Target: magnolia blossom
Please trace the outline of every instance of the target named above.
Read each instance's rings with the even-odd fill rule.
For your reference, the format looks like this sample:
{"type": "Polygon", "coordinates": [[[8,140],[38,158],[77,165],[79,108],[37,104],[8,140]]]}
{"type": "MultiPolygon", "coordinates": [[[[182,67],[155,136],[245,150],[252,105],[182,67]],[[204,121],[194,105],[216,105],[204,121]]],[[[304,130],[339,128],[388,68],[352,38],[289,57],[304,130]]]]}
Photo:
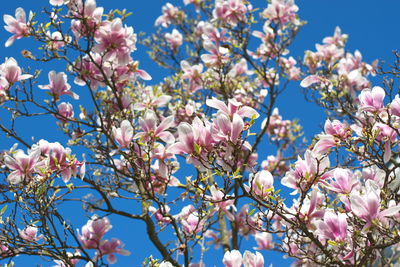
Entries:
{"type": "Polygon", "coordinates": [[[9,84],[5,78],[4,77],[0,77],[0,104],[8,99],[8,94],[9,84]]]}
{"type": "Polygon", "coordinates": [[[189,80],[189,91],[194,92],[202,88],[202,77],[203,65],[199,64],[191,66],[190,65],[187,61],[181,61],[181,68],[183,72],[182,78],[185,79],[189,80]]]}
{"type": "Polygon", "coordinates": [[[349,194],[358,183],[359,183],[358,180],[351,171],[347,169],[337,168],[333,171],[333,174],[334,180],[331,180],[331,181],[327,187],[327,189],[328,189],[337,193],[345,194],[349,194]]]}
{"type": "Polygon", "coordinates": [[[78,41],[82,36],[92,36],[93,32],[97,30],[101,23],[104,10],[102,7],[97,7],[95,0],[88,0],[84,1],[80,0],[68,0],[67,4],[70,12],[72,16],[76,17],[78,19],[73,19],[71,23],[71,29],[78,41]]]}
{"type": "Polygon", "coordinates": [[[380,123],[376,123],[373,128],[374,131],[378,133],[376,137],[377,140],[380,141],[384,142],[384,161],[385,163],[389,161],[390,160],[392,151],[391,150],[391,145],[396,141],[397,137],[397,133],[393,128],[386,124],[380,123]]]}
{"type": "Polygon", "coordinates": [[[299,21],[296,16],[297,15],[296,13],[299,9],[297,5],[295,5],[294,0],[272,0],[271,2],[266,9],[262,12],[263,17],[267,18],[273,21],[282,25],[289,23],[294,23],[292,24],[299,25],[299,21]]]}
{"type": "Polygon", "coordinates": [[[61,120],[61,121],[66,122],[67,120],[65,119],[69,119],[73,118],[74,114],[73,106],[69,103],[63,102],[59,104],[57,108],[58,108],[58,115],[55,116],[61,120]]]}
{"type": "Polygon", "coordinates": [[[22,230],[19,229],[19,234],[21,238],[27,241],[34,242],[35,242],[43,238],[43,235],[37,236],[38,228],[33,226],[29,226],[22,230]]]}
{"type": "Polygon", "coordinates": [[[137,110],[142,111],[148,109],[152,109],[158,107],[165,107],[169,103],[172,98],[171,96],[164,94],[158,87],[156,91],[155,89],[154,91],[152,87],[148,86],[143,89],[143,94],[139,97],[141,97],[141,101],[139,103],[135,103],[134,105],[134,109],[137,110]]]}
{"type": "Polygon", "coordinates": [[[216,109],[220,112],[225,114],[232,118],[235,113],[239,115],[242,118],[246,118],[244,117],[251,118],[258,118],[259,116],[258,112],[254,109],[243,104],[239,102],[234,99],[229,100],[227,105],[223,102],[213,97],[212,99],[207,99],[206,102],[207,105],[216,109]]]}
{"type": "Polygon", "coordinates": [[[400,99],[399,95],[396,95],[395,100],[394,98],[390,105],[390,113],[396,116],[400,117],[400,99]]]}
{"type": "Polygon", "coordinates": [[[205,39],[203,43],[204,48],[208,53],[201,55],[201,58],[205,65],[209,67],[217,66],[228,61],[229,58],[225,55],[230,51],[226,48],[222,47],[208,39],[205,39]]]}
{"type": "Polygon", "coordinates": [[[295,167],[288,172],[282,179],[282,184],[290,188],[297,189],[292,193],[296,193],[298,189],[303,187],[306,183],[312,184],[317,183],[320,179],[324,179],[330,174],[325,173],[325,169],[329,167],[330,163],[329,158],[324,156],[315,155],[311,150],[307,150],[304,156],[304,160],[299,157],[295,164],[295,167]]]}
{"type": "Polygon", "coordinates": [[[175,29],[171,32],[173,33],[166,33],[165,36],[166,40],[168,43],[171,49],[171,50],[175,51],[182,45],[183,41],[183,36],[175,29]]]}
{"type": "Polygon", "coordinates": [[[30,27],[29,23],[34,13],[30,12],[28,20],[28,24],[26,20],[26,15],[25,11],[21,8],[17,8],[15,12],[15,18],[9,15],[5,15],[3,16],[4,22],[8,25],[4,27],[7,31],[13,34],[6,42],[5,45],[7,47],[11,46],[15,40],[20,39],[29,35],[30,31],[29,27],[30,27]]]}
{"type": "Polygon", "coordinates": [[[7,180],[12,184],[16,184],[20,183],[25,180],[25,181],[31,178],[35,171],[35,168],[39,161],[41,150],[37,149],[30,150],[28,156],[21,150],[15,151],[12,155],[6,155],[4,160],[5,164],[8,168],[13,171],[8,175],[7,180]]]}
{"type": "Polygon", "coordinates": [[[225,266],[226,267],[241,267],[242,263],[243,262],[241,253],[237,250],[233,250],[231,251],[226,251],[223,258],[223,262],[225,266]]]}
{"type": "Polygon", "coordinates": [[[113,127],[112,130],[112,132],[113,136],[118,143],[122,148],[128,148],[130,144],[133,139],[133,128],[131,124],[128,120],[123,120],[121,123],[121,124],[120,128],[113,127]]]}
{"type": "Polygon", "coordinates": [[[157,127],[157,120],[158,122],[157,116],[154,111],[150,110],[145,112],[144,118],[139,118],[139,123],[143,130],[143,132],[140,132],[135,135],[134,138],[141,138],[145,141],[148,142],[154,138],[159,138],[167,143],[173,143],[175,140],[174,136],[166,129],[170,128],[174,122],[174,117],[172,116],[163,119],[157,127]]]}
{"type": "Polygon", "coordinates": [[[162,263],[158,266],[161,267],[173,267],[173,266],[170,262],[166,261],[162,261],[164,262],[160,262],[162,263]]]}
{"type": "Polygon", "coordinates": [[[264,267],[264,259],[261,253],[257,252],[254,254],[249,251],[246,250],[243,255],[243,266],[246,267],[264,267]]]}
{"type": "Polygon", "coordinates": [[[351,136],[351,130],[350,126],[346,123],[343,123],[337,120],[330,121],[329,119],[325,121],[324,129],[325,133],[338,137],[342,139],[343,137],[343,139],[347,138],[351,136]]]}
{"type": "Polygon", "coordinates": [[[213,10],[213,14],[214,18],[219,19],[224,22],[229,24],[234,27],[241,21],[245,21],[246,17],[245,15],[247,11],[247,7],[244,4],[242,0],[217,0],[215,4],[215,9],[213,10]]]}
{"type": "Polygon", "coordinates": [[[91,249],[95,248],[99,248],[101,241],[103,237],[112,227],[107,217],[102,218],[98,218],[95,214],[82,228],[82,234],[80,234],[78,230],[78,235],[79,239],[86,248],[91,249]]]}
{"type": "Polygon", "coordinates": [[[51,0],[48,2],[52,5],[56,6],[60,6],[64,4],[65,4],[65,2],[69,1],[67,0],[51,0]]]}
{"type": "Polygon", "coordinates": [[[247,191],[261,198],[264,198],[272,192],[274,188],[273,185],[273,178],[272,174],[268,171],[267,170],[263,170],[259,172],[258,172],[250,177],[249,186],[245,185],[244,186],[246,190],[247,191]]]}
{"type": "Polygon", "coordinates": [[[104,22],[96,33],[95,39],[98,44],[94,47],[94,51],[103,55],[105,55],[105,59],[109,61],[116,61],[119,65],[124,65],[128,64],[131,59],[130,53],[136,50],[136,42],[137,38],[134,32],[132,27],[124,27],[120,18],[117,18],[112,21],[108,21],[104,22]]]}
{"type": "Polygon", "coordinates": [[[186,154],[190,155],[185,159],[189,163],[193,163],[197,166],[204,167],[194,156],[201,156],[212,150],[216,142],[213,137],[211,130],[212,125],[207,121],[203,121],[196,117],[191,124],[184,122],[180,123],[178,127],[178,131],[179,141],[171,145],[169,149],[170,152],[176,154],[186,154]]]}
{"type": "Polygon", "coordinates": [[[272,239],[272,234],[271,234],[267,232],[257,232],[255,235],[255,239],[258,246],[259,247],[254,247],[255,250],[269,250],[273,248],[274,246],[272,239]]]}
{"type": "Polygon", "coordinates": [[[170,3],[165,3],[167,4],[162,7],[162,15],[156,19],[155,24],[156,26],[161,25],[166,28],[167,27],[171,24],[172,21],[177,19],[181,17],[184,18],[185,16],[185,14],[176,7],[174,6],[170,3]]]}
{"type": "Polygon", "coordinates": [[[123,249],[123,245],[121,241],[118,239],[114,238],[113,237],[111,241],[107,240],[102,241],[99,247],[99,252],[96,254],[99,256],[103,256],[108,255],[107,258],[108,263],[113,264],[115,264],[117,260],[115,254],[120,254],[126,256],[130,255],[130,251],[123,249]]]}
{"type": "Polygon", "coordinates": [[[18,65],[17,61],[14,58],[10,57],[12,58],[7,58],[5,62],[4,63],[0,65],[0,73],[6,80],[11,85],[19,81],[31,78],[33,76],[29,74],[22,74],[21,68],[18,65]]]}
{"type": "Polygon", "coordinates": [[[360,105],[362,110],[371,112],[380,111],[383,107],[383,102],[385,95],[385,91],[380,87],[376,86],[371,89],[364,89],[359,96],[360,105]]]}
{"type": "Polygon", "coordinates": [[[200,214],[198,212],[192,205],[188,205],[188,206],[183,207],[181,212],[177,215],[175,217],[180,219],[183,231],[188,235],[192,235],[202,231],[205,222],[204,218],[200,218],[200,214]]]}
{"type": "Polygon", "coordinates": [[[345,214],[341,213],[337,214],[330,211],[325,212],[323,221],[320,221],[318,225],[318,231],[320,234],[319,239],[323,241],[329,240],[341,242],[347,239],[349,234],[348,227],[347,219],[345,214]]]}
{"type": "Polygon", "coordinates": [[[210,188],[211,196],[206,196],[207,199],[211,202],[219,209],[225,212],[229,219],[233,221],[234,219],[234,215],[227,210],[232,206],[235,211],[236,209],[234,205],[234,199],[228,199],[233,197],[228,195],[227,195],[222,192],[222,191],[217,189],[213,184],[210,188]]]}
{"type": "Polygon", "coordinates": [[[59,49],[65,46],[65,43],[64,38],[66,38],[66,36],[63,36],[61,32],[55,31],[57,32],[50,33],[48,30],[47,35],[49,39],[49,47],[50,49],[55,50],[59,49]]]}
{"type": "Polygon", "coordinates": [[[50,83],[47,85],[39,85],[39,88],[42,89],[46,90],[50,90],[55,99],[58,100],[60,96],[64,95],[68,95],[77,100],[80,97],[75,93],[71,91],[70,90],[71,86],[67,82],[67,75],[63,72],[56,73],[55,71],[50,71],[48,75],[49,81],[50,83]]]}
{"type": "Polygon", "coordinates": [[[374,222],[378,223],[384,221],[386,217],[390,217],[395,215],[400,212],[400,205],[393,205],[389,208],[381,210],[381,205],[380,190],[378,186],[371,180],[367,180],[365,187],[366,191],[363,195],[362,193],[353,191],[350,197],[350,203],[352,212],[358,217],[362,219],[366,222],[364,229],[368,229],[374,222]]]}

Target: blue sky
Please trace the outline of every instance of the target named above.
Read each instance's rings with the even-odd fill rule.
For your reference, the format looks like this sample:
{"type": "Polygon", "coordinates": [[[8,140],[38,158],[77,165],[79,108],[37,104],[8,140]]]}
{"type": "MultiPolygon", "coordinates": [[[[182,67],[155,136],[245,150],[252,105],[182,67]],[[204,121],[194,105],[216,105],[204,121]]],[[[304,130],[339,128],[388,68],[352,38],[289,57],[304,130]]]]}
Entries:
{"type": "MultiPolygon", "coordinates": [[[[296,2],[300,9],[300,18],[309,22],[301,30],[291,49],[292,54],[296,59],[302,57],[304,49],[315,50],[315,43],[320,43],[324,37],[332,34],[336,26],[340,26],[343,32],[349,34],[347,49],[352,53],[358,48],[367,62],[371,62],[376,59],[380,59],[389,63],[393,60],[392,51],[399,48],[400,41],[398,13],[400,9],[400,1],[396,0],[375,1],[369,0],[305,0],[296,2]]],[[[281,113],[285,119],[299,118],[308,137],[320,132],[321,128],[325,120],[325,115],[314,105],[305,102],[298,83],[292,83],[278,104],[281,113]]],[[[110,232],[110,236],[120,237],[133,254],[129,257],[118,256],[119,260],[115,266],[138,266],[145,256],[152,254],[157,255],[150,242],[146,240],[144,233],[145,229],[143,224],[138,223],[133,225],[121,219],[110,217],[114,227],[110,232]]],[[[98,0],[98,6],[104,6],[106,11],[110,9],[126,9],[134,13],[126,22],[135,28],[135,32],[150,32],[154,30],[154,20],[161,14],[161,6],[168,1],[156,0],[139,1],[135,0],[98,0]]],[[[55,125],[44,121],[37,121],[33,123],[25,124],[23,130],[26,136],[36,136],[37,140],[43,138],[54,141],[60,138],[55,125]],[[53,127],[50,132],[48,127],[53,127]]],[[[21,6],[26,10],[40,11],[40,6],[47,6],[47,0],[15,0],[13,1],[2,1],[1,13],[13,15],[16,8],[21,6]]],[[[134,53],[134,58],[141,61],[141,67],[151,74],[156,82],[163,79],[164,70],[156,66],[148,57],[143,47],[139,46],[138,50],[134,53]]],[[[15,57],[19,62],[23,62],[19,52],[23,49],[36,46],[29,40],[17,40],[12,47],[0,49],[0,63],[6,57],[15,57]]],[[[266,263],[274,263],[274,266],[283,266],[281,256],[273,255],[269,252],[263,252],[266,263]]],[[[10,35],[4,30],[0,30],[0,46],[4,43],[10,35]]],[[[1,134],[2,145],[0,149],[7,149],[14,141],[4,139],[1,134]]],[[[17,259],[21,266],[26,266],[26,259],[17,259]]],[[[75,224],[79,226],[84,224],[86,219],[82,218],[75,224]]],[[[267,1],[254,0],[255,5],[259,6],[267,1]]],[[[170,0],[175,5],[180,5],[182,1],[170,0]]],[[[46,85],[48,68],[43,75],[46,85]]],[[[63,71],[62,66],[53,66],[58,71],[63,71]]],[[[222,259],[222,251],[215,251],[222,259]]],[[[78,92],[79,87],[73,86],[73,90],[78,92]]],[[[73,214],[71,207],[67,212],[73,214]]],[[[222,264],[215,262],[217,267],[222,264]]],[[[44,264],[44,266],[51,266],[51,264],[44,264]]]]}

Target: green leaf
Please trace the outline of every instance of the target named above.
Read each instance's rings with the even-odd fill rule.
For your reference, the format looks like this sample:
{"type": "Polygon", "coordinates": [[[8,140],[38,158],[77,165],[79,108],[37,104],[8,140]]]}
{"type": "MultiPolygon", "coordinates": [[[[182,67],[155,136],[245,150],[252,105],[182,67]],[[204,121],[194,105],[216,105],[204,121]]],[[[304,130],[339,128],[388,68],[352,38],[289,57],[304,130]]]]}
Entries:
{"type": "Polygon", "coordinates": [[[0,214],[0,215],[4,214],[8,207],[8,205],[6,205],[1,209],[0,214]]]}
{"type": "Polygon", "coordinates": [[[338,245],[335,241],[331,240],[326,241],[329,242],[327,243],[333,246],[337,246],[338,245]]]}

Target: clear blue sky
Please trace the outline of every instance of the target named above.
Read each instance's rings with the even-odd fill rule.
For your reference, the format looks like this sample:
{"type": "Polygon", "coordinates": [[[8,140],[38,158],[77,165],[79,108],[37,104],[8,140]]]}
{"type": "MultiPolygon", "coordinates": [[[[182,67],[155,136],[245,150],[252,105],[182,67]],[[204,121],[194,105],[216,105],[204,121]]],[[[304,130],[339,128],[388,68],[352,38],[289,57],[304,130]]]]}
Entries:
{"type": "MultiPolygon", "coordinates": [[[[349,34],[348,48],[350,52],[360,50],[365,60],[370,63],[375,59],[382,59],[389,63],[393,60],[392,51],[399,48],[400,41],[398,13],[400,9],[400,1],[396,0],[375,1],[369,0],[305,0],[296,2],[300,9],[300,18],[309,22],[301,30],[292,48],[292,54],[296,59],[302,56],[304,50],[315,50],[315,43],[320,43],[324,37],[332,34],[336,26],[340,26],[343,32],[349,34]]],[[[284,97],[278,104],[279,109],[286,119],[298,118],[303,126],[307,137],[319,133],[326,116],[312,104],[305,103],[298,83],[292,83],[284,97]]],[[[131,251],[132,255],[128,257],[118,256],[118,263],[114,266],[139,266],[144,257],[151,254],[157,255],[150,242],[146,241],[144,224],[133,225],[117,218],[110,217],[114,227],[110,232],[109,237],[114,236],[120,238],[131,251]]],[[[104,6],[106,11],[111,8],[126,9],[134,13],[126,22],[135,28],[135,32],[150,32],[154,30],[154,20],[161,14],[161,6],[167,2],[162,0],[149,0],[145,1],[131,0],[98,0],[98,6],[104,6]]],[[[43,122],[35,122],[35,124],[26,124],[24,129],[27,137],[34,135],[37,139],[44,138],[55,142],[59,137],[54,124],[47,124],[43,122]],[[49,127],[53,127],[54,131],[48,131],[49,127]]],[[[15,9],[20,6],[27,10],[40,11],[40,7],[47,5],[48,0],[18,0],[8,1],[2,0],[1,5],[1,13],[14,15],[15,9]]],[[[155,82],[163,79],[164,70],[157,67],[147,56],[142,46],[135,52],[134,58],[141,61],[141,67],[149,72],[153,77],[155,82]]],[[[20,50],[35,46],[28,40],[17,40],[12,47],[0,49],[0,63],[6,57],[14,57],[21,63],[20,50]]],[[[281,256],[271,256],[270,252],[263,252],[266,264],[272,263],[276,266],[286,266],[288,262],[278,263],[283,260],[281,256]]],[[[4,30],[0,30],[0,42],[1,48],[10,35],[4,30]]],[[[14,141],[2,139],[4,135],[0,135],[2,140],[0,149],[7,149],[14,141]]],[[[32,261],[28,262],[24,259],[17,259],[21,266],[33,266],[32,261]]],[[[84,224],[87,219],[83,218],[76,222],[76,226],[84,224]]],[[[255,0],[254,4],[258,6],[267,1],[255,0]]],[[[58,71],[63,71],[62,66],[51,66],[58,71]]],[[[181,5],[182,1],[170,0],[175,5],[181,5]]],[[[222,250],[214,252],[218,254],[218,258],[222,258],[222,250]]],[[[72,86],[78,93],[79,87],[72,86]]],[[[220,262],[215,262],[216,266],[221,266],[220,262]]],[[[53,264],[44,264],[45,267],[53,264]]]]}

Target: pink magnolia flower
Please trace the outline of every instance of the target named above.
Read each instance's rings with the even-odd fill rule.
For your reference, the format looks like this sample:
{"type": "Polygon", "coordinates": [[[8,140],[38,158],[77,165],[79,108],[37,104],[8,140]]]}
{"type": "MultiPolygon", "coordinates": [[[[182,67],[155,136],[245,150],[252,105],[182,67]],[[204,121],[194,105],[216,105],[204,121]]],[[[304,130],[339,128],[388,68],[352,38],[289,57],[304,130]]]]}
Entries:
{"type": "Polygon", "coordinates": [[[7,81],[11,85],[19,81],[31,78],[33,76],[29,74],[22,74],[21,68],[18,66],[17,61],[13,58],[12,57],[7,59],[4,63],[0,65],[0,73],[7,81]]]}
{"type": "Polygon", "coordinates": [[[171,49],[172,50],[176,52],[178,48],[182,45],[183,41],[183,36],[175,29],[173,29],[172,33],[167,33],[164,35],[171,49]]]}
{"type": "Polygon", "coordinates": [[[128,120],[125,120],[121,122],[120,128],[113,127],[112,130],[112,132],[113,136],[118,143],[122,148],[128,148],[130,145],[133,139],[133,128],[131,124],[128,120]]]}
{"type": "Polygon", "coordinates": [[[173,125],[174,121],[173,115],[163,119],[157,127],[157,120],[158,122],[157,116],[153,110],[147,110],[143,118],[139,118],[139,123],[142,128],[144,132],[140,132],[135,135],[133,139],[139,138],[143,138],[144,141],[147,142],[151,141],[154,138],[159,138],[167,143],[173,143],[175,140],[174,136],[166,130],[173,125]]]}
{"type": "Polygon", "coordinates": [[[242,118],[251,118],[253,117],[258,118],[259,116],[258,112],[254,109],[250,107],[246,106],[234,99],[229,100],[227,105],[223,102],[214,97],[211,99],[207,99],[206,102],[207,105],[216,109],[220,112],[226,114],[229,118],[233,118],[233,114],[237,114],[242,118]]]}
{"type": "Polygon", "coordinates": [[[214,18],[218,19],[234,27],[241,21],[245,21],[246,17],[245,15],[247,11],[247,7],[244,4],[242,0],[217,0],[215,4],[215,9],[213,10],[213,14],[214,18]]]}
{"type": "Polygon", "coordinates": [[[186,79],[189,80],[189,91],[194,92],[202,88],[202,82],[203,84],[202,77],[203,65],[199,64],[191,66],[190,65],[187,61],[181,61],[181,68],[183,71],[182,79],[186,79]]]}
{"type": "Polygon", "coordinates": [[[230,141],[236,144],[241,137],[241,134],[244,128],[244,122],[242,118],[237,114],[233,114],[232,120],[224,113],[218,113],[213,121],[213,125],[212,132],[214,139],[220,141],[230,141]]]}
{"type": "Polygon", "coordinates": [[[272,239],[272,234],[267,232],[257,232],[255,235],[255,239],[258,246],[259,247],[254,247],[255,250],[269,250],[273,248],[274,246],[272,239]]]}
{"type": "Polygon", "coordinates": [[[52,50],[57,50],[65,46],[65,42],[63,39],[68,37],[62,35],[62,33],[57,31],[50,33],[49,31],[46,33],[48,37],[48,47],[52,50]]]}
{"type": "Polygon", "coordinates": [[[342,34],[341,31],[340,27],[337,26],[335,29],[334,36],[330,37],[326,37],[323,39],[323,43],[328,44],[333,44],[339,47],[343,47],[345,44],[348,38],[348,35],[346,34],[342,34]]]}
{"type": "Polygon", "coordinates": [[[105,56],[105,60],[111,61],[115,61],[120,65],[125,65],[129,63],[131,59],[130,53],[136,50],[136,34],[134,34],[132,27],[123,27],[122,22],[120,18],[117,18],[112,21],[107,21],[103,23],[96,33],[95,39],[98,44],[94,47],[94,52],[99,53],[105,56]]]}
{"type": "Polygon", "coordinates": [[[64,148],[60,143],[56,142],[54,143],[48,143],[48,159],[47,164],[50,171],[56,172],[60,172],[62,179],[66,183],[70,180],[71,176],[76,176],[78,173],[78,167],[80,167],[80,174],[82,178],[84,176],[85,168],[85,163],[77,161],[75,157],[71,157],[71,148],[64,148]]]}
{"type": "Polygon", "coordinates": [[[8,98],[8,94],[9,84],[5,78],[4,77],[0,77],[0,104],[7,100],[8,98]]]}
{"type": "Polygon", "coordinates": [[[368,229],[374,222],[376,223],[383,222],[386,217],[392,217],[400,212],[400,205],[392,206],[384,210],[381,210],[381,205],[380,190],[378,186],[371,180],[367,180],[365,187],[366,191],[363,195],[362,193],[353,191],[350,196],[350,203],[352,212],[358,217],[362,219],[366,222],[364,229],[368,229]]]}
{"type": "Polygon", "coordinates": [[[94,32],[98,29],[101,23],[104,10],[102,7],[97,7],[95,0],[85,0],[87,1],[79,0],[69,0],[67,3],[70,12],[72,16],[78,18],[71,21],[71,28],[77,40],[79,40],[83,36],[92,36],[94,32]]]}
{"type": "Polygon", "coordinates": [[[73,106],[69,103],[63,102],[58,105],[58,115],[55,116],[61,120],[61,121],[66,122],[67,120],[65,119],[69,119],[73,118],[74,114],[73,106]]]}
{"type": "Polygon", "coordinates": [[[181,212],[177,215],[175,217],[179,218],[184,232],[189,235],[192,235],[201,231],[203,228],[205,222],[204,218],[200,218],[200,216],[196,209],[191,205],[190,205],[183,207],[181,212]]]}
{"type": "Polygon", "coordinates": [[[267,18],[273,21],[282,25],[289,23],[294,23],[292,24],[298,25],[299,24],[299,20],[297,18],[296,13],[299,9],[297,5],[295,5],[294,0],[272,0],[270,4],[268,5],[267,9],[264,10],[262,14],[264,18],[267,18]]]}
{"type": "Polygon", "coordinates": [[[351,130],[350,126],[346,123],[343,123],[337,120],[330,121],[329,119],[325,121],[324,129],[325,133],[333,136],[338,137],[342,139],[345,139],[351,136],[351,130]]]}
{"type": "Polygon", "coordinates": [[[80,97],[75,93],[71,91],[70,90],[71,86],[67,82],[67,75],[63,72],[56,73],[55,71],[50,71],[48,75],[49,81],[50,83],[47,85],[39,85],[39,88],[42,89],[46,90],[50,90],[53,96],[57,101],[61,95],[68,95],[77,100],[80,97]]]}
{"type": "Polygon", "coordinates": [[[397,137],[397,133],[393,128],[386,124],[380,123],[376,123],[373,128],[374,131],[378,132],[378,134],[375,138],[379,141],[384,142],[384,161],[385,163],[389,161],[390,160],[392,151],[391,150],[391,145],[396,141],[397,137]]]}
{"type": "Polygon", "coordinates": [[[292,57],[287,58],[280,58],[280,60],[279,62],[282,67],[285,71],[286,74],[290,80],[298,80],[300,79],[300,75],[301,73],[300,68],[296,67],[296,65],[297,61],[292,57]]]}
{"type": "Polygon", "coordinates": [[[274,39],[275,34],[273,29],[270,26],[270,21],[266,21],[263,26],[263,32],[257,31],[252,32],[252,35],[256,37],[256,38],[260,38],[261,40],[264,44],[269,42],[269,41],[274,39]]]}
{"type": "Polygon", "coordinates": [[[313,189],[309,198],[304,199],[303,203],[299,203],[298,199],[294,199],[294,204],[292,208],[293,209],[295,213],[299,214],[299,217],[306,221],[306,222],[310,223],[316,219],[320,219],[324,215],[325,209],[319,209],[319,206],[321,206],[324,199],[323,198],[322,194],[317,189],[313,189]]]}
{"type": "Polygon", "coordinates": [[[297,190],[292,193],[296,193],[299,188],[301,188],[307,184],[312,183],[312,184],[316,183],[321,179],[325,179],[330,173],[325,173],[325,169],[327,169],[330,165],[329,157],[317,155],[311,151],[307,150],[304,156],[304,160],[299,157],[295,164],[295,168],[290,170],[286,174],[282,179],[281,183],[285,186],[292,188],[297,190]]]}
{"type": "MultiPolygon", "coordinates": [[[[283,120],[282,116],[279,114],[279,110],[276,106],[274,109],[270,118],[268,127],[266,132],[270,135],[272,140],[282,140],[282,139],[290,137],[290,127],[292,123],[290,120],[283,120]]],[[[267,118],[265,118],[261,124],[261,130],[265,127],[267,122],[267,118]]]]}
{"type": "Polygon", "coordinates": [[[399,116],[400,118],[400,99],[399,95],[396,95],[395,100],[394,98],[390,105],[390,113],[396,116],[399,116]]]}
{"type": "Polygon", "coordinates": [[[246,250],[243,255],[243,263],[244,267],[264,267],[264,259],[261,253],[257,252],[254,254],[249,251],[246,250]]]}
{"type": "Polygon", "coordinates": [[[227,210],[231,207],[235,210],[237,209],[234,205],[234,199],[228,199],[233,197],[232,196],[224,194],[221,190],[217,189],[213,184],[210,188],[210,190],[211,196],[206,196],[206,199],[213,203],[217,208],[219,210],[220,210],[224,211],[228,218],[233,221],[234,219],[234,215],[227,210]]]}
{"type": "Polygon", "coordinates": [[[225,252],[223,259],[223,263],[225,266],[226,267],[239,267],[243,264],[241,263],[243,262],[241,253],[237,250],[231,250],[233,251],[229,251],[225,252]]]}
{"type": "Polygon", "coordinates": [[[43,238],[43,235],[37,236],[38,228],[33,226],[29,226],[22,230],[18,229],[20,237],[25,240],[30,242],[34,242],[38,241],[43,238]]]}
{"type": "Polygon", "coordinates": [[[163,206],[162,205],[160,209],[153,207],[154,206],[149,207],[149,210],[154,216],[158,222],[167,224],[171,222],[172,221],[170,217],[166,216],[168,215],[170,211],[170,207],[167,205],[163,206]]]}
{"type": "Polygon", "coordinates": [[[222,47],[208,39],[204,40],[203,45],[204,49],[209,52],[200,56],[205,65],[209,67],[216,66],[217,66],[228,61],[229,57],[225,55],[230,51],[226,48],[222,47]]]}
{"type": "Polygon", "coordinates": [[[74,80],[74,83],[81,86],[85,86],[89,83],[91,90],[96,90],[100,85],[101,87],[105,86],[105,76],[104,78],[103,73],[108,77],[112,77],[112,73],[111,66],[107,62],[103,62],[102,56],[97,53],[90,52],[90,57],[88,54],[82,58],[77,60],[74,67],[77,69],[77,75],[74,80]]]}
{"type": "Polygon", "coordinates": [[[3,244],[0,244],[0,256],[9,256],[13,255],[12,249],[11,251],[10,248],[7,246],[3,244]]]}
{"type": "Polygon", "coordinates": [[[179,141],[173,144],[169,148],[169,152],[176,154],[186,154],[190,155],[186,159],[187,163],[192,163],[199,167],[204,166],[193,156],[200,156],[208,151],[212,150],[216,142],[213,137],[211,131],[212,125],[207,121],[204,122],[197,117],[193,121],[191,126],[189,123],[183,122],[179,124],[178,129],[179,141]]]}
{"type": "Polygon", "coordinates": [[[381,169],[377,166],[375,165],[370,167],[362,169],[362,177],[366,180],[372,180],[381,188],[383,187],[386,174],[384,170],[381,169]]]}
{"type": "Polygon", "coordinates": [[[331,181],[327,187],[327,189],[328,189],[337,193],[345,194],[349,194],[358,183],[358,180],[351,171],[347,169],[337,168],[333,171],[333,176],[334,180],[331,180],[331,181]]]}
{"type": "Polygon", "coordinates": [[[301,81],[300,86],[304,88],[310,87],[312,85],[318,83],[323,83],[328,81],[322,77],[321,77],[317,75],[309,75],[301,81]]]}
{"type": "Polygon", "coordinates": [[[41,152],[39,148],[30,150],[28,156],[21,150],[17,150],[12,156],[8,155],[5,156],[4,161],[5,164],[9,169],[14,170],[8,175],[7,180],[12,184],[17,184],[30,179],[35,171],[35,168],[39,161],[41,152]]]}
{"type": "Polygon", "coordinates": [[[103,256],[108,255],[107,259],[108,263],[113,264],[115,264],[117,260],[115,254],[120,254],[126,256],[130,255],[130,251],[123,249],[123,243],[118,239],[114,238],[113,237],[111,241],[107,240],[102,241],[99,247],[99,251],[96,256],[103,256]]]}
{"type": "Polygon", "coordinates": [[[319,239],[325,243],[327,239],[328,240],[337,241],[339,242],[344,241],[348,238],[349,233],[348,230],[348,225],[346,215],[342,213],[337,214],[330,211],[325,212],[323,221],[321,221],[317,224],[319,234],[319,239]]]}
{"type": "Polygon", "coordinates": [[[50,0],[49,3],[54,6],[61,6],[65,4],[68,0],[50,0]]]}
{"type": "Polygon", "coordinates": [[[135,103],[134,105],[134,109],[140,111],[142,111],[148,109],[152,109],[158,107],[165,107],[169,102],[172,98],[171,96],[164,94],[160,91],[154,91],[152,87],[149,86],[144,88],[140,103],[135,103]]]}
{"type": "Polygon", "coordinates": [[[13,34],[6,42],[5,45],[7,47],[11,46],[15,40],[20,39],[24,37],[29,36],[30,32],[29,31],[29,23],[34,13],[30,12],[28,20],[28,24],[26,20],[26,15],[25,11],[21,8],[17,8],[15,12],[15,18],[9,15],[5,15],[3,16],[4,22],[8,25],[3,27],[9,32],[13,34]]]}
{"type": "Polygon", "coordinates": [[[255,232],[255,228],[258,227],[258,226],[254,218],[255,217],[249,216],[249,205],[246,204],[241,208],[239,212],[234,215],[235,217],[235,223],[240,234],[246,237],[247,238],[249,234],[254,234],[255,232]]]}
{"type": "Polygon", "coordinates": [[[177,19],[181,17],[181,18],[185,18],[186,16],[184,13],[170,3],[165,3],[167,4],[162,7],[162,15],[157,18],[155,22],[156,27],[157,26],[161,25],[166,28],[167,27],[171,24],[172,21],[177,19]]]}
{"type": "Polygon", "coordinates": [[[258,171],[255,175],[251,175],[250,179],[249,180],[249,185],[244,185],[245,188],[247,192],[253,194],[262,199],[264,198],[273,192],[274,187],[273,186],[273,178],[272,174],[268,171],[267,170],[263,170],[259,172],[258,171]]]}
{"type": "Polygon", "coordinates": [[[80,241],[81,241],[85,248],[92,249],[98,249],[101,244],[101,241],[103,237],[112,227],[107,217],[99,218],[95,215],[82,227],[82,234],[80,234],[78,229],[78,237],[80,241]]]}
{"type": "Polygon", "coordinates": [[[361,108],[361,110],[372,112],[380,111],[383,107],[384,106],[383,102],[385,95],[385,91],[380,87],[376,86],[371,89],[368,88],[363,90],[358,97],[360,102],[361,108]]]}
{"type": "Polygon", "coordinates": [[[331,135],[321,134],[319,135],[318,136],[318,140],[314,147],[312,151],[316,154],[318,154],[322,155],[327,153],[329,149],[336,146],[340,144],[340,140],[331,135]]]}

